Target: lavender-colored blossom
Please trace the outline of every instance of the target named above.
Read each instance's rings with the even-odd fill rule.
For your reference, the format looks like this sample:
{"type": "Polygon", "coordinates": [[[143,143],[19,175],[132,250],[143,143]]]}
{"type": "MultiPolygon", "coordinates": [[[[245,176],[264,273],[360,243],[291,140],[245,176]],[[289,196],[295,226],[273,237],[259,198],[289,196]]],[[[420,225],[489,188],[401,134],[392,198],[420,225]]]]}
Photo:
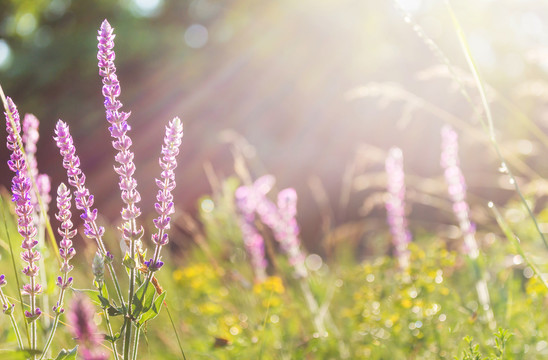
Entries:
{"type": "Polygon", "coordinates": [[[469,206],[466,200],[466,185],[464,177],[460,168],[460,164],[458,154],[458,134],[449,126],[444,126],[441,131],[442,139],[441,165],[444,169],[444,173],[448,188],[449,195],[453,203],[453,210],[459,222],[459,225],[464,236],[465,244],[465,251],[471,258],[477,258],[479,254],[477,243],[475,237],[475,228],[469,218],[469,206]]]}
{"type": "Polygon", "coordinates": [[[22,140],[27,158],[27,164],[29,173],[32,177],[36,179],[38,172],[36,157],[35,157],[37,150],[37,143],[39,139],[39,121],[34,115],[30,114],[25,114],[23,121],[23,131],[22,140]]]}
{"type": "Polygon", "coordinates": [[[152,240],[156,245],[154,255],[152,259],[146,263],[150,271],[158,270],[163,264],[160,260],[160,253],[161,247],[167,244],[169,240],[168,235],[166,232],[170,227],[171,214],[174,213],[174,205],[172,192],[176,185],[174,171],[177,166],[176,156],[178,155],[183,135],[183,126],[180,119],[176,117],[167,125],[164,140],[164,144],[161,151],[162,156],[159,160],[160,167],[162,168],[160,179],[156,179],[156,183],[159,188],[156,198],[158,202],[154,205],[159,216],[153,220],[155,226],[159,231],[152,236],[152,240]]]}
{"type": "Polygon", "coordinates": [[[63,297],[65,289],[71,286],[73,278],[67,275],[74,268],[69,262],[76,253],[72,245],[71,239],[76,235],[76,230],[73,229],[73,224],[71,220],[72,215],[70,210],[71,206],[71,196],[70,191],[64,183],[61,183],[57,190],[57,202],[58,212],[56,215],[56,219],[61,222],[58,232],[61,237],[62,237],[59,246],[59,251],[62,262],[60,269],[62,275],[58,277],[56,284],[62,289],[57,305],[52,309],[55,311],[64,312],[63,306],[63,297]]]}
{"type": "Polygon", "coordinates": [[[275,236],[280,243],[282,247],[288,255],[290,264],[294,266],[297,276],[306,277],[308,273],[304,264],[305,256],[300,247],[299,228],[296,219],[296,214],[297,192],[292,188],[288,188],[280,191],[277,198],[278,212],[280,217],[280,221],[277,227],[274,228],[275,236]]]}
{"type": "Polygon", "coordinates": [[[46,213],[48,212],[50,201],[51,203],[51,194],[50,196],[51,188],[51,181],[49,176],[45,174],[39,174],[35,179],[39,196],[42,200],[43,205],[46,213]]]}
{"type": "Polygon", "coordinates": [[[0,274],[0,301],[2,304],[2,309],[4,313],[9,315],[14,307],[15,307],[15,305],[9,302],[7,297],[4,294],[1,288],[5,286],[7,283],[6,279],[4,274],[0,274]]]}
{"type": "Polygon", "coordinates": [[[106,119],[111,125],[109,128],[111,135],[114,139],[112,145],[118,152],[115,158],[119,165],[114,167],[115,171],[120,177],[119,185],[121,190],[121,198],[127,206],[121,211],[122,218],[127,222],[124,226],[126,233],[130,228],[133,233],[129,236],[134,239],[137,235],[137,231],[132,223],[141,213],[140,209],[135,205],[142,199],[137,189],[137,182],[133,176],[136,168],[133,161],[134,155],[130,149],[132,142],[127,133],[131,128],[126,120],[130,117],[130,113],[119,111],[123,104],[117,99],[121,92],[120,85],[116,75],[116,68],[114,64],[115,54],[113,50],[114,44],[114,38],[113,29],[108,22],[104,20],[98,32],[98,54],[97,54],[99,73],[102,78],[103,85],[102,92],[105,99],[104,104],[106,111],[106,119]]]}
{"type": "Polygon", "coordinates": [[[102,239],[104,232],[104,228],[96,224],[97,210],[92,208],[94,202],[94,198],[85,186],[85,177],[80,168],[80,160],[76,153],[72,137],[70,134],[68,125],[60,120],[56,123],[55,133],[56,135],[55,140],[63,158],[63,167],[67,170],[68,180],[69,184],[74,187],[75,203],[77,208],[82,211],[81,217],[84,221],[84,232],[88,237],[96,240],[100,251],[104,254],[106,251],[102,239]]]}
{"type": "Polygon", "coordinates": [[[408,229],[405,211],[405,189],[403,165],[403,156],[402,151],[398,148],[392,148],[389,152],[385,165],[387,176],[387,196],[385,204],[387,212],[387,219],[392,236],[395,255],[403,269],[408,266],[408,259],[409,255],[407,249],[408,245],[411,240],[411,234],[408,229]]]}
{"type": "Polygon", "coordinates": [[[82,295],[78,295],[73,300],[67,315],[68,322],[71,326],[71,330],[79,345],[79,355],[85,360],[99,360],[108,359],[108,355],[100,351],[101,346],[104,336],[98,332],[98,330],[93,320],[94,314],[95,314],[93,305],[90,302],[88,298],[82,295]]]}
{"type": "Polygon", "coordinates": [[[240,228],[242,233],[244,244],[251,258],[251,262],[257,281],[262,282],[266,277],[266,272],[267,262],[265,256],[264,238],[259,233],[254,225],[255,218],[253,201],[254,191],[251,191],[247,186],[242,186],[236,190],[235,195],[236,205],[241,215],[239,219],[240,228]]]}
{"type": "Polygon", "coordinates": [[[269,176],[259,178],[255,181],[250,190],[248,201],[246,205],[249,209],[254,208],[263,223],[271,228],[275,238],[280,244],[282,248],[287,254],[290,264],[294,267],[296,277],[303,278],[308,276],[308,272],[304,264],[305,257],[301,249],[299,236],[299,228],[295,219],[297,195],[294,189],[289,188],[281,191],[278,195],[278,206],[269,200],[266,195],[272,187],[275,178],[269,176]]]}
{"type": "Polygon", "coordinates": [[[37,281],[37,276],[39,269],[36,264],[42,255],[35,248],[38,243],[36,239],[37,231],[36,227],[33,222],[33,207],[31,203],[31,183],[28,175],[28,171],[26,161],[18,140],[21,128],[19,115],[16,107],[10,97],[7,98],[8,106],[6,114],[6,128],[8,133],[7,142],[7,146],[11,153],[8,163],[9,167],[15,174],[12,181],[12,201],[15,202],[16,207],[15,211],[18,218],[18,232],[23,238],[21,247],[24,249],[20,256],[26,265],[23,269],[24,274],[29,277],[29,283],[23,285],[22,294],[29,295],[30,309],[25,314],[29,320],[34,320],[41,315],[40,309],[36,307],[36,296],[42,292],[42,287],[37,281]]]}
{"type": "MultiPolygon", "coordinates": [[[[32,114],[25,114],[22,126],[23,133],[21,137],[25,151],[29,175],[36,183],[37,189],[46,213],[47,213],[51,198],[50,194],[51,186],[49,177],[44,174],[39,174],[36,157],[37,147],[37,143],[39,139],[39,120],[32,114]]],[[[40,213],[40,208],[37,196],[34,191],[31,191],[31,202],[37,214],[40,213]]]]}

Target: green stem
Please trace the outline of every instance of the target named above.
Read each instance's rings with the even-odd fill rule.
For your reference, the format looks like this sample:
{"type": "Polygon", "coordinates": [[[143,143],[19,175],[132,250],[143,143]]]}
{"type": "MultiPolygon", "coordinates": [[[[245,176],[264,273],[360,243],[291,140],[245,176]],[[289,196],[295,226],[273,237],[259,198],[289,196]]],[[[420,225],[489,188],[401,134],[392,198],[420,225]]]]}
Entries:
{"type": "Polygon", "coordinates": [[[548,289],[548,282],[534,263],[530,259],[525,253],[521,247],[519,238],[514,234],[494,204],[491,202],[487,205],[491,208],[495,215],[497,222],[508,240],[513,243],[518,253],[524,260],[537,276],[545,287],[548,289]]]}
{"type": "MultiPolygon", "coordinates": [[[[18,345],[21,350],[25,349],[24,348],[23,341],[15,319],[15,317],[13,313],[13,309],[12,309],[9,315],[12,326],[13,329],[16,335],[18,345]]],[[[12,307],[10,303],[3,293],[3,292],[0,288],[0,299],[2,303],[3,307],[4,306],[12,307]]]]}
{"type": "MultiPolygon", "coordinates": [[[[64,301],[64,297],[66,290],[65,286],[61,288],[55,310],[56,313],[51,330],[39,360],[42,360],[47,355],[50,346],[55,335],[56,330],[58,325],[59,319],[62,313],[62,308],[64,301]]],[[[68,272],[63,272],[63,278],[62,283],[66,285],[68,278],[68,272]]]]}
{"type": "Polygon", "coordinates": [[[115,360],[120,360],[119,355],[117,351],[116,343],[114,339],[114,336],[110,321],[110,317],[109,316],[106,307],[105,309],[104,307],[103,312],[105,319],[105,321],[110,338],[112,339],[111,344],[114,355],[115,360]]]}
{"type": "Polygon", "coordinates": [[[137,326],[135,333],[134,341],[133,346],[133,354],[132,358],[133,360],[137,360],[138,347],[139,339],[140,334],[141,326],[137,326]]]}
{"type": "MultiPolygon", "coordinates": [[[[130,240],[129,249],[131,260],[131,265],[129,277],[128,305],[125,321],[124,344],[124,360],[129,360],[130,354],[131,331],[132,315],[132,310],[133,298],[135,290],[135,281],[136,253],[135,249],[136,245],[136,240],[132,238],[130,240]]],[[[132,234],[137,233],[136,227],[137,229],[135,218],[130,222],[130,226],[132,234]]],[[[138,339],[136,337],[136,342],[138,339]]]]}
{"type": "Polygon", "coordinates": [[[49,335],[47,340],[43,351],[39,359],[40,360],[44,359],[45,356],[48,351],[54,337],[59,320],[61,314],[58,312],[55,317],[53,323],[52,328],[49,335]]]}
{"type": "Polygon", "coordinates": [[[186,360],[186,357],[184,353],[180,339],[174,322],[168,307],[167,303],[164,299],[164,306],[166,309],[171,324],[176,337],[177,342],[183,358],[183,360],[186,360]]]}
{"type": "Polygon", "coordinates": [[[320,337],[324,337],[326,333],[326,330],[323,319],[320,317],[318,304],[312,293],[308,283],[303,277],[300,282],[302,292],[303,292],[306,301],[309,308],[312,313],[316,330],[319,334],[320,337]]]}
{"type": "MultiPolygon", "coordinates": [[[[129,299],[127,312],[125,316],[124,344],[123,348],[124,354],[124,360],[129,360],[130,354],[131,327],[132,326],[131,321],[132,316],[131,311],[133,292],[133,285],[130,281],[129,299]]],[[[134,269],[130,269],[130,277],[133,275],[134,269]]]]}
{"type": "MultiPolygon", "coordinates": [[[[113,266],[112,263],[108,263],[107,266],[108,269],[112,279],[115,286],[115,289],[121,303],[122,308],[123,312],[127,312],[122,293],[120,285],[118,280],[113,266]]],[[[106,257],[106,253],[103,252],[102,255],[106,257]]]]}

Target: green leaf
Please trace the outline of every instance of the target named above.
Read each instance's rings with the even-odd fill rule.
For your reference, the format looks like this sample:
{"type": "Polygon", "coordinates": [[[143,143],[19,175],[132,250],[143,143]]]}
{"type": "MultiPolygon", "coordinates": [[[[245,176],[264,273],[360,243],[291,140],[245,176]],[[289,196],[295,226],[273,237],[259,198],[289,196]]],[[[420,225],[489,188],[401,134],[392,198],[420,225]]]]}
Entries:
{"type": "Polygon", "coordinates": [[[26,360],[30,355],[28,351],[24,350],[11,350],[7,351],[0,351],[0,357],[4,360],[26,360]]]}
{"type": "Polygon", "coordinates": [[[109,306],[107,309],[107,313],[111,316],[113,317],[118,316],[123,314],[123,311],[120,309],[113,306],[109,306]]]}
{"type": "Polygon", "coordinates": [[[132,315],[136,318],[142,313],[148,311],[151,307],[153,303],[154,299],[155,291],[154,286],[148,282],[145,281],[138,289],[134,295],[133,300],[133,308],[132,315]]]}
{"type": "Polygon", "coordinates": [[[161,295],[157,297],[152,306],[149,310],[144,313],[143,314],[139,320],[137,326],[141,326],[142,325],[147,321],[154,319],[159,313],[162,307],[166,294],[165,290],[161,295]]]}
{"type": "Polygon", "coordinates": [[[110,306],[110,302],[109,302],[108,298],[103,297],[102,295],[98,295],[98,297],[101,303],[101,307],[104,309],[109,307],[110,306]]]}
{"type": "Polygon", "coordinates": [[[106,340],[112,343],[116,341],[120,338],[121,334],[119,332],[113,335],[115,336],[112,337],[108,335],[105,335],[105,340],[106,340]]]}
{"type": "Polygon", "coordinates": [[[136,267],[136,262],[127,252],[122,262],[124,266],[128,269],[131,269],[136,267]]]}
{"type": "Polygon", "coordinates": [[[71,288],[74,292],[79,293],[85,293],[90,299],[93,303],[97,305],[101,305],[100,302],[97,301],[97,296],[100,294],[98,290],[94,289],[77,289],[71,288]]]}
{"type": "Polygon", "coordinates": [[[67,351],[68,350],[63,349],[61,350],[55,359],[56,360],[75,360],[76,358],[78,346],[77,346],[72,349],[67,351]]]}

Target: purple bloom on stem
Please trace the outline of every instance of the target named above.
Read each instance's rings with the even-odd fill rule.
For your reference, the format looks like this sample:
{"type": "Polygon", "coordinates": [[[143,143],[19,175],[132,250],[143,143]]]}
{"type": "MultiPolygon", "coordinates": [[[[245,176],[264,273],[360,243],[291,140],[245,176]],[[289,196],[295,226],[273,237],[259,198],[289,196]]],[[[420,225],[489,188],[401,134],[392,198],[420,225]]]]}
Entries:
{"type": "Polygon", "coordinates": [[[71,219],[71,196],[70,191],[64,183],[61,183],[58,188],[57,193],[57,202],[58,212],[56,215],[56,219],[61,222],[58,232],[62,237],[59,246],[59,251],[62,261],[60,269],[62,276],[59,276],[56,284],[62,289],[57,304],[53,309],[55,311],[64,312],[62,306],[63,302],[64,290],[71,286],[73,278],[68,276],[68,274],[74,267],[68,263],[76,253],[72,245],[71,239],[76,235],[76,230],[72,229],[73,225],[71,219]]]}
{"type": "Polygon", "coordinates": [[[267,262],[265,256],[264,240],[257,230],[254,225],[255,215],[254,216],[253,192],[250,188],[243,186],[237,189],[235,193],[236,205],[241,215],[239,222],[244,244],[250,256],[256,279],[261,283],[266,277],[266,272],[267,262]]]}
{"type": "MultiPolygon", "coordinates": [[[[21,255],[22,260],[27,264],[23,269],[23,273],[29,277],[29,283],[23,285],[22,294],[29,295],[30,303],[30,310],[28,318],[34,320],[40,315],[39,310],[36,306],[36,295],[42,292],[42,286],[38,284],[36,279],[39,269],[35,263],[39,260],[41,256],[39,252],[34,249],[38,242],[35,238],[37,234],[37,230],[33,222],[33,207],[31,203],[31,186],[26,161],[19,142],[19,135],[21,128],[19,115],[16,107],[10,97],[7,98],[8,108],[6,114],[6,128],[8,133],[7,142],[8,149],[12,152],[8,163],[9,167],[15,174],[12,181],[12,200],[16,206],[15,212],[18,218],[18,231],[23,238],[21,247],[24,249],[21,255]]],[[[33,349],[36,346],[34,337],[32,345],[33,349]]]]}
{"type": "MultiPolygon", "coordinates": [[[[280,219],[277,225],[273,230],[276,238],[288,255],[290,264],[294,266],[297,276],[305,277],[309,274],[304,264],[305,256],[300,248],[299,229],[296,219],[296,214],[297,192],[292,188],[288,188],[279,192],[277,201],[278,207],[278,211],[280,219]]],[[[268,201],[265,197],[264,201],[268,201]]]]}
{"type": "Polygon", "coordinates": [[[161,151],[162,157],[159,161],[160,167],[162,168],[161,179],[156,179],[156,183],[159,188],[156,198],[158,202],[154,204],[159,217],[153,220],[155,226],[159,231],[151,237],[156,245],[154,255],[149,264],[149,270],[154,271],[160,268],[156,265],[159,263],[161,247],[167,244],[169,240],[167,233],[165,231],[169,229],[171,220],[170,216],[174,211],[173,195],[171,193],[176,186],[174,170],[177,166],[176,156],[178,155],[183,135],[183,126],[180,119],[176,117],[167,125],[164,140],[164,144],[161,151]]]}
{"type": "Polygon", "coordinates": [[[294,189],[289,188],[281,191],[278,195],[278,207],[265,196],[273,186],[274,180],[272,176],[269,175],[258,178],[248,191],[247,201],[241,205],[248,211],[252,209],[257,212],[263,223],[270,227],[273,231],[274,236],[288,256],[290,264],[294,267],[296,276],[300,278],[308,277],[308,272],[304,264],[305,257],[300,247],[299,228],[295,219],[297,195],[294,189]]]}
{"type": "Polygon", "coordinates": [[[98,244],[99,250],[103,253],[107,253],[102,241],[102,237],[104,233],[104,228],[96,224],[97,210],[92,208],[94,200],[93,195],[90,195],[89,191],[85,186],[85,177],[80,168],[80,160],[76,153],[72,137],[70,134],[68,125],[60,120],[56,123],[55,133],[56,135],[55,140],[63,158],[63,167],[67,170],[68,180],[69,184],[74,187],[75,203],[77,208],[82,211],[81,217],[84,221],[84,233],[90,238],[94,238],[98,244]]]}
{"type": "Polygon", "coordinates": [[[0,274],[0,303],[2,303],[2,308],[4,313],[10,315],[12,310],[15,306],[15,305],[9,302],[7,298],[3,293],[2,289],[1,288],[7,284],[7,282],[4,274],[0,274]]]}
{"type": "Polygon", "coordinates": [[[104,104],[106,111],[106,118],[110,125],[109,130],[113,139],[112,145],[118,152],[115,159],[120,166],[114,168],[120,179],[119,184],[121,191],[121,198],[127,206],[121,211],[122,218],[127,222],[124,226],[126,232],[131,229],[129,237],[125,236],[127,240],[138,238],[141,231],[136,229],[134,221],[141,213],[140,209],[136,205],[141,199],[140,193],[137,190],[137,182],[133,176],[136,168],[133,161],[134,155],[130,149],[132,142],[127,133],[131,128],[126,120],[130,117],[130,113],[118,111],[122,107],[122,103],[116,98],[121,94],[120,84],[116,75],[116,68],[114,64],[115,54],[113,50],[114,44],[114,38],[113,29],[110,25],[107,20],[104,20],[98,32],[98,54],[97,54],[99,73],[102,78],[103,85],[102,92],[105,98],[104,104]]]}
{"type": "Polygon", "coordinates": [[[387,218],[392,236],[395,254],[402,268],[408,267],[409,256],[407,248],[411,238],[411,234],[408,229],[405,211],[405,189],[403,165],[403,157],[401,149],[397,148],[390,149],[385,165],[387,176],[387,188],[388,192],[385,204],[387,212],[387,218]]]}
{"type": "Polygon", "coordinates": [[[79,350],[79,354],[84,360],[98,359],[96,360],[108,359],[108,355],[99,351],[101,343],[104,339],[103,335],[99,333],[93,319],[95,313],[93,306],[88,299],[88,298],[82,295],[78,295],[73,300],[69,311],[67,315],[68,322],[71,326],[71,330],[73,334],[80,346],[79,350]]]}
{"type": "Polygon", "coordinates": [[[477,258],[479,254],[477,243],[475,239],[475,228],[469,218],[469,206],[466,200],[466,185],[464,177],[460,168],[458,153],[458,134],[449,126],[444,126],[441,131],[442,139],[441,165],[444,169],[444,173],[448,188],[449,195],[453,203],[453,210],[459,222],[459,225],[464,236],[465,244],[465,251],[471,258],[477,258]]]}
{"type": "MultiPolygon", "coordinates": [[[[36,182],[38,193],[47,212],[51,198],[49,194],[51,189],[50,178],[44,174],[39,174],[36,160],[37,144],[39,137],[39,121],[33,114],[26,114],[23,120],[23,129],[22,140],[25,150],[28,172],[29,170],[29,177],[36,182]]],[[[38,200],[34,191],[31,191],[31,201],[33,206],[39,214],[40,210],[38,200]]]]}
{"type": "Polygon", "coordinates": [[[38,174],[37,163],[35,155],[37,151],[37,144],[39,137],[39,121],[34,115],[30,114],[26,114],[23,120],[23,130],[22,141],[24,145],[27,158],[29,172],[32,177],[36,178],[38,174]]]}

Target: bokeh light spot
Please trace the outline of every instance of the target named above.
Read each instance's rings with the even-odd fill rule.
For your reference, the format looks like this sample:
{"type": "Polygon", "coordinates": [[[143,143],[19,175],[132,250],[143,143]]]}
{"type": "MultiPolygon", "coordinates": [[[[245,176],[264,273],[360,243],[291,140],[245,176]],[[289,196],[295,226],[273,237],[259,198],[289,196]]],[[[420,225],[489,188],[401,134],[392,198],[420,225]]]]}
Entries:
{"type": "Polygon", "coordinates": [[[0,69],[5,69],[10,66],[11,60],[11,50],[9,46],[5,40],[0,40],[0,69]]]}
{"type": "Polygon", "coordinates": [[[185,32],[184,37],[186,43],[189,47],[197,49],[203,47],[207,43],[208,39],[208,30],[202,25],[198,24],[194,24],[189,26],[185,32]]]}
{"type": "Polygon", "coordinates": [[[34,15],[30,13],[25,13],[25,14],[21,16],[17,22],[16,28],[16,32],[21,36],[27,36],[31,34],[36,28],[37,27],[37,23],[36,19],[34,15]]]}
{"type": "Polygon", "coordinates": [[[152,17],[158,15],[161,11],[163,4],[163,0],[133,0],[133,5],[132,9],[136,15],[144,17],[152,17]]]}
{"type": "Polygon", "coordinates": [[[204,213],[209,213],[213,211],[215,206],[213,201],[210,199],[206,199],[202,201],[200,206],[201,206],[202,211],[206,212],[204,213]]]}
{"type": "Polygon", "coordinates": [[[416,12],[420,10],[422,5],[422,0],[399,0],[397,1],[400,7],[405,11],[412,13],[416,12]]]}
{"type": "Polygon", "coordinates": [[[307,256],[305,261],[308,268],[312,271],[318,271],[321,267],[323,263],[322,259],[319,255],[315,254],[309,254],[311,255],[307,256]]]}

